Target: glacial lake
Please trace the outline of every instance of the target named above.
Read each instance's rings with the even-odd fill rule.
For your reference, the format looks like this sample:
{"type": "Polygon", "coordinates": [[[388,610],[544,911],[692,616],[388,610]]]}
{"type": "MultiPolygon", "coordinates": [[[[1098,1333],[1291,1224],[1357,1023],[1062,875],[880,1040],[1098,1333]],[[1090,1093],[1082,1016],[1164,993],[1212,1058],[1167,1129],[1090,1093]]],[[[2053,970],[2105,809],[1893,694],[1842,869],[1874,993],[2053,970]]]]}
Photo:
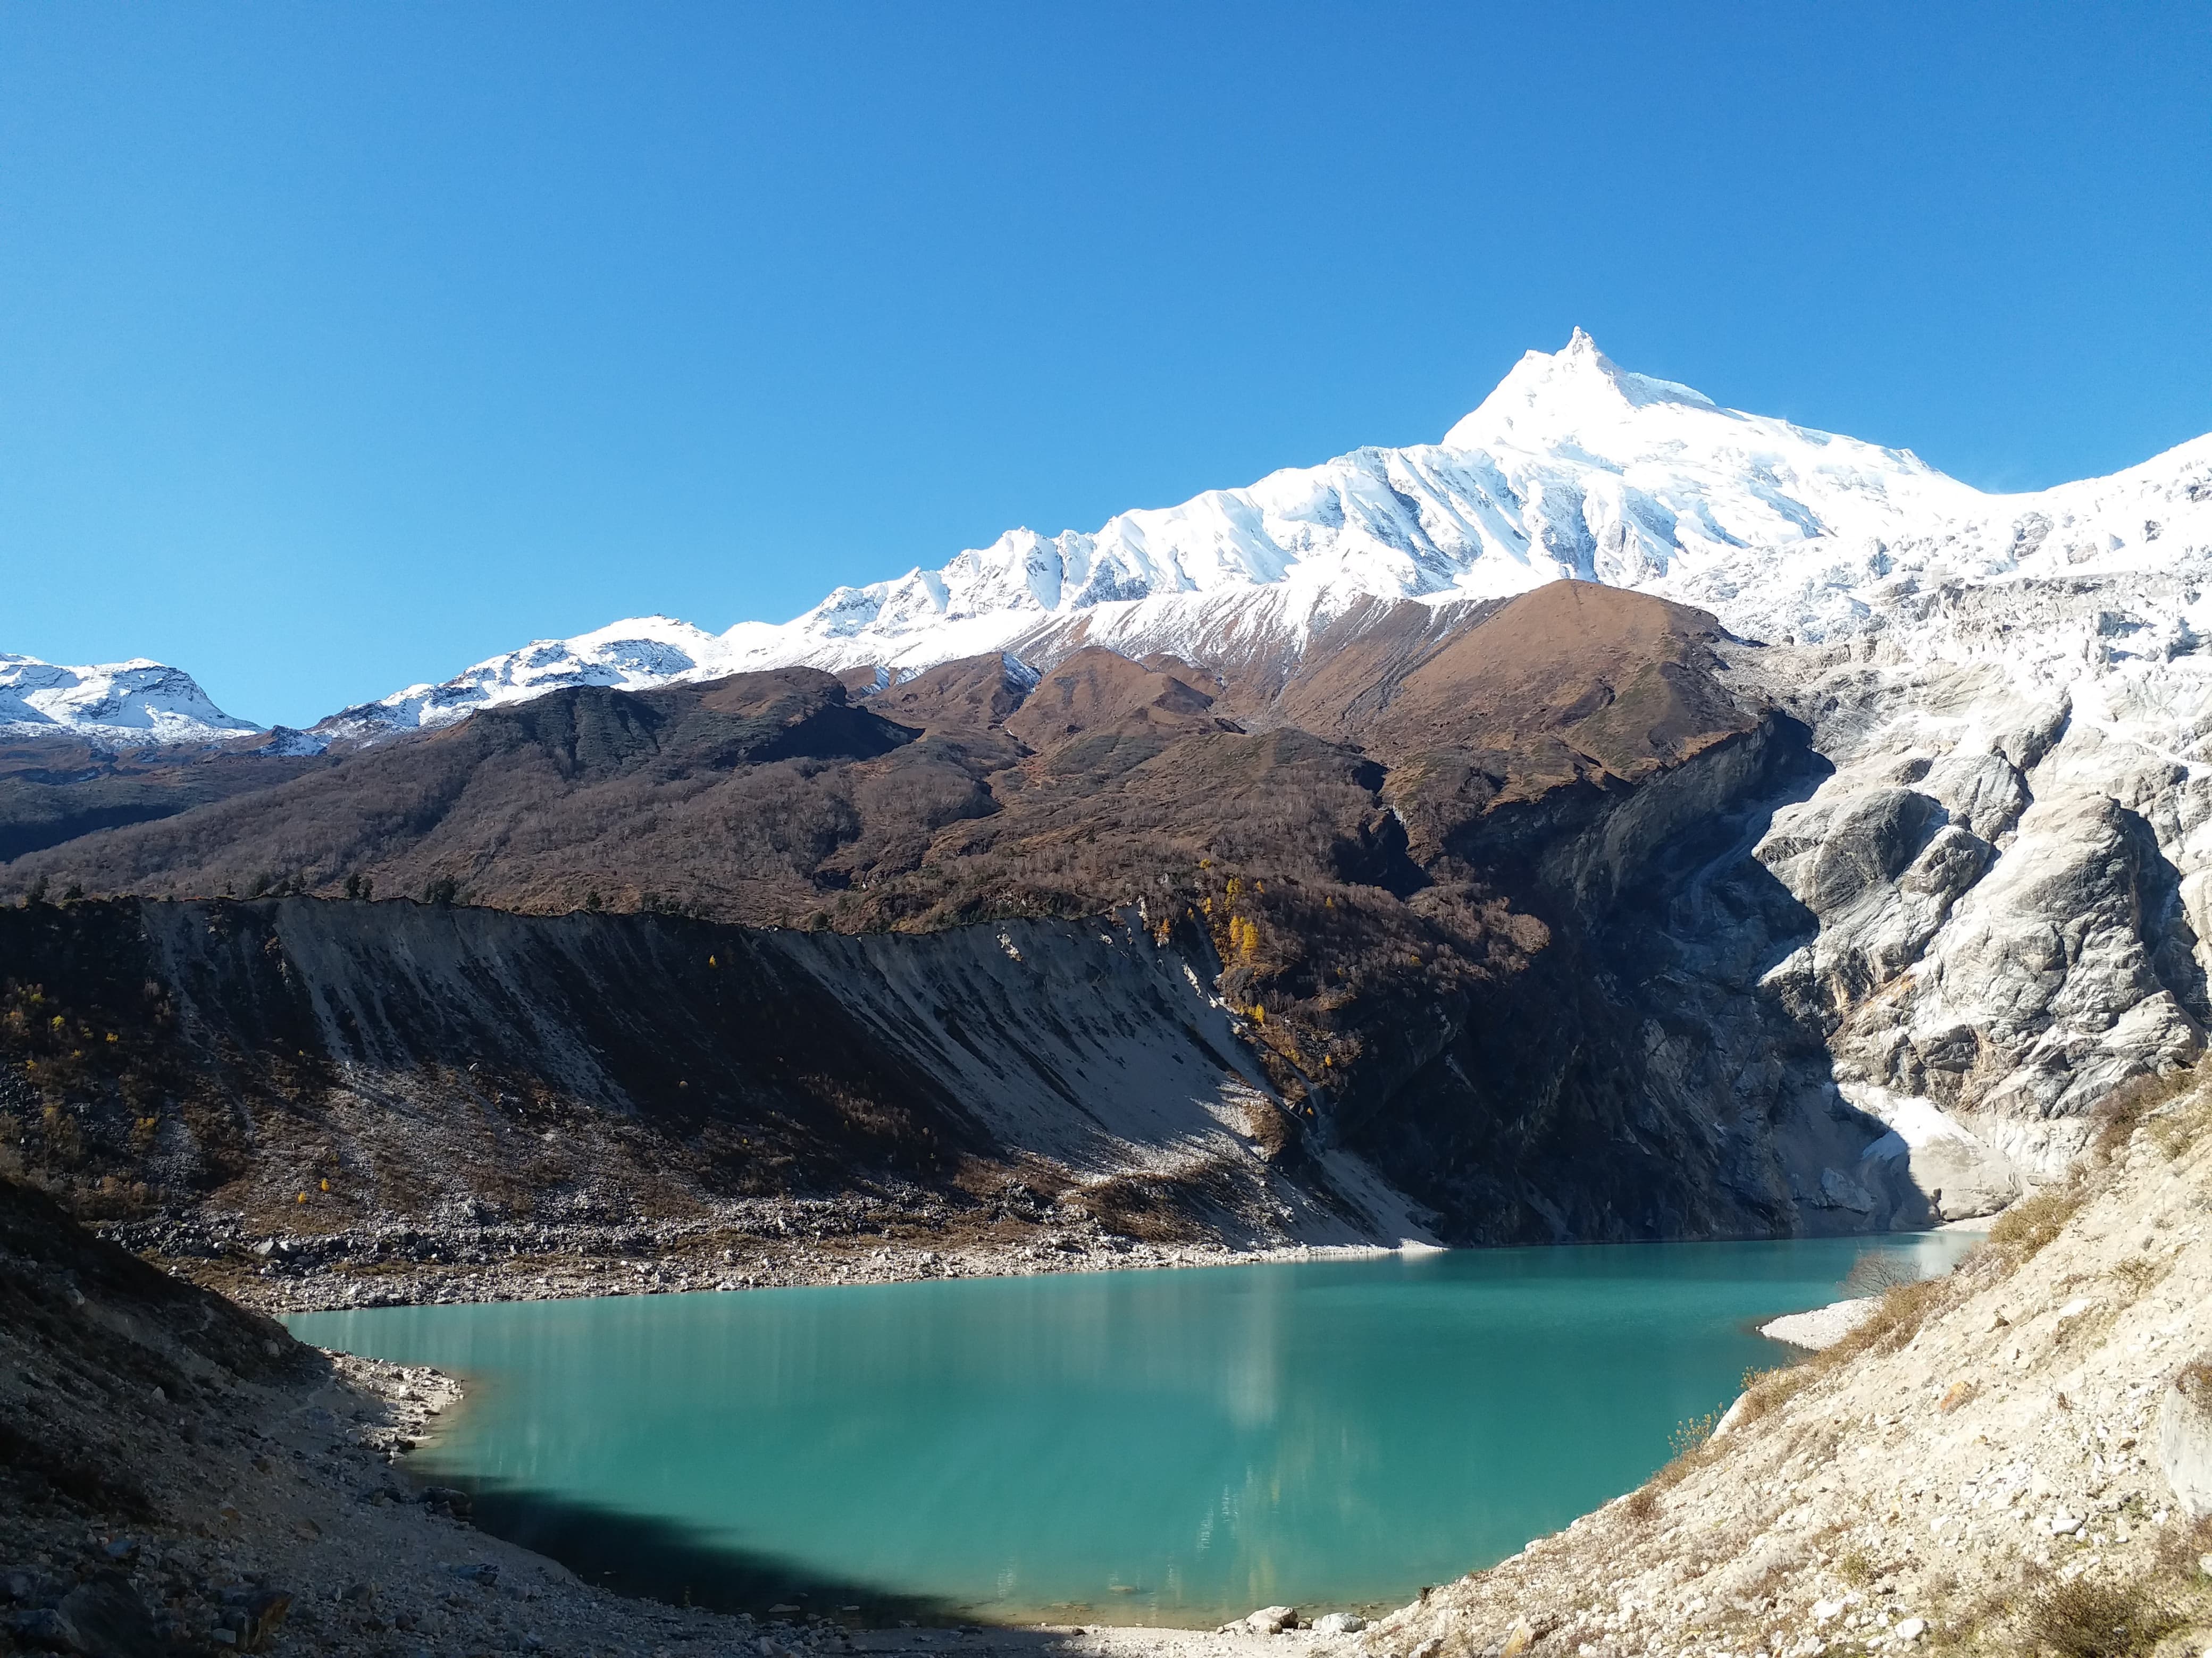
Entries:
{"type": "Polygon", "coordinates": [[[1638,1484],[1667,1459],[1674,1430],[1729,1402],[1744,1372],[1796,1357],[1752,1332],[1754,1321],[1832,1301],[1861,1254],[1893,1254],[1941,1272],[1976,1241],[1957,1233],[1869,1238],[1468,1251],[1294,1264],[323,1313],[288,1321],[302,1340],[365,1355],[435,1365],[466,1378],[471,1395],[448,1427],[409,1460],[416,1476],[474,1492],[478,1523],[621,1589],[759,1612],[778,1602],[856,1621],[1111,1622],[1207,1625],[1273,1602],[1319,1610],[1386,1606],[1499,1558],[1638,1484]]]}

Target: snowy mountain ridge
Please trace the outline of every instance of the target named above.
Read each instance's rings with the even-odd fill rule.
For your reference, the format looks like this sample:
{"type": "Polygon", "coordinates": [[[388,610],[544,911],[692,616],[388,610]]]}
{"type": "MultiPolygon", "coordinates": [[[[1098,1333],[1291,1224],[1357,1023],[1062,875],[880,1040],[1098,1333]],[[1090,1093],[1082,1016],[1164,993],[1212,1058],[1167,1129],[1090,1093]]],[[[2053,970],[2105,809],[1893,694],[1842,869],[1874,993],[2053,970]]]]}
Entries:
{"type": "Polygon", "coordinates": [[[0,736],[20,738],[71,736],[107,744],[141,747],[221,742],[262,729],[224,714],[187,672],[148,659],[76,666],[51,664],[33,657],[0,653],[0,736]]]}
{"type": "MultiPolygon", "coordinates": [[[[2193,584],[2212,558],[2212,435],[2112,476],[2009,496],[1983,493],[1898,450],[1725,408],[1691,387],[1620,368],[1579,329],[1559,353],[1530,352],[1438,444],[1364,449],[1165,507],[1125,512],[1093,532],[1013,530],[937,568],[832,593],[789,623],[740,623],[720,635],[662,616],[623,620],[567,640],[543,640],[327,718],[286,750],[447,726],[474,711],[583,683],[632,689],[793,664],[902,674],[994,650],[1042,665],[1083,643],[1205,660],[1226,650],[1296,652],[1349,608],[1382,598],[1439,603],[1508,596],[1565,576],[1641,589],[1711,609],[1735,632],[1778,643],[1820,643],[1894,632],[1925,593],[1960,582],[2145,573],[2193,584]]],[[[203,741],[256,728],[218,711],[185,674],[143,662],[70,670],[0,657],[0,730],[68,729],[111,742],[203,741]]],[[[2170,643],[2212,625],[2178,597],[2129,624],[2170,643]]]]}
{"type": "Polygon", "coordinates": [[[1232,638],[1294,649],[1354,603],[1378,598],[1438,602],[1506,596],[1565,576],[1644,589],[1713,609],[1733,629],[1778,641],[1815,642],[1878,631],[1898,595],[1950,580],[2147,568],[2171,571],[2212,550],[2212,438],[2201,439],[2116,476],[2020,495],[1990,495],[1935,470],[1913,454],[1722,407],[1692,388],[1620,369],[1580,330],[1559,353],[1528,352],[1480,405],[1433,445],[1357,450],[1314,467],[1279,471],[1244,489],[1211,490],[1176,507],[1123,513],[1094,532],[1012,531],[938,568],[834,592],[790,623],[741,623],[720,635],[659,616],[617,623],[568,641],[542,641],[334,717],[318,730],[355,738],[451,722],[477,708],[525,699],[569,683],[644,686],[793,664],[907,672],[990,650],[1046,659],[1080,642],[1200,657],[1232,638]]]}

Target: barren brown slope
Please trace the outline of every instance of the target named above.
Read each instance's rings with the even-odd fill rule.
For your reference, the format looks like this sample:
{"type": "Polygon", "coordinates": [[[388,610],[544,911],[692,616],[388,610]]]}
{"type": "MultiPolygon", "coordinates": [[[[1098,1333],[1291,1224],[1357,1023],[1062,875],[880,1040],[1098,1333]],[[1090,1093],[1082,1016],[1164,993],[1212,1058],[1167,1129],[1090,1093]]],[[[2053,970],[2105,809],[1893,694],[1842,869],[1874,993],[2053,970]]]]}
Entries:
{"type": "Polygon", "coordinates": [[[168,817],[215,801],[267,788],[328,763],[320,758],[258,753],[248,744],[111,752],[72,736],[0,738],[0,866],[9,860],[109,829],[168,817]]]}
{"type": "Polygon", "coordinates": [[[1282,872],[1399,889],[1415,878],[1374,849],[1386,805],[1420,819],[1431,858],[1493,810],[1567,791],[1616,791],[1757,725],[1721,684],[1711,617],[1636,593],[1562,583],[1442,621],[1424,605],[1390,606],[1291,668],[1288,679],[1077,649],[1026,691],[997,656],[946,665],[856,702],[831,676],[793,669],[641,694],[582,688],[479,714],[456,728],[313,764],[281,786],[173,818],[85,836],[0,867],[0,893],[82,885],[88,892],[249,896],[269,890],[339,892],[351,877],[388,896],[441,892],[521,911],[671,907],[746,922],[931,925],[1003,909],[1095,908],[1156,895],[1161,859],[1280,865],[1282,872]],[[1386,785],[1370,757],[1408,774],[1386,785]]]}
{"type": "Polygon", "coordinates": [[[1036,684],[995,657],[945,666],[855,702],[832,677],[797,670],[638,695],[580,689],[478,715],[453,731],[353,756],[269,793],[60,847],[7,867],[0,889],[190,894],[373,890],[543,915],[592,906],[849,932],[929,932],[1013,916],[1079,917],[1133,908],[1238,1013],[1288,1131],[1269,1133],[1270,1154],[1292,1161],[1340,1144],[1362,1150],[1463,1236],[1645,1236],[1794,1227],[1822,1165],[1881,1133],[1826,1108],[1816,1042],[1760,1000],[1756,963],[1809,920],[1756,866],[1716,877],[1703,866],[1773,799],[1804,757],[1802,731],[1732,695],[1711,617],[1642,595],[1564,583],[1500,605],[1380,608],[1318,658],[1259,668],[1073,653],[1036,684]],[[1682,882],[1724,893],[1739,942],[1710,959],[1672,934],[1666,908],[1682,882]],[[1683,1030],[1654,1072],[1652,1024],[1683,1030]]]}

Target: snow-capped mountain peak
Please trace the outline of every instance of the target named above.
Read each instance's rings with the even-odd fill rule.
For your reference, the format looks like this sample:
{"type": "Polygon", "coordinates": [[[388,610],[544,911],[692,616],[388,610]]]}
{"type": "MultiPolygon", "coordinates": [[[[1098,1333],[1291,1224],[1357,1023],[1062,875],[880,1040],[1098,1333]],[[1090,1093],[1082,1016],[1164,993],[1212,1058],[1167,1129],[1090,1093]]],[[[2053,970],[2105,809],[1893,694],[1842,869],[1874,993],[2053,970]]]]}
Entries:
{"type": "Polygon", "coordinates": [[[1913,453],[1725,407],[1689,386],[1621,368],[1579,328],[1559,351],[1527,353],[1474,410],[1433,444],[1363,449],[1170,506],[1121,513],[1095,531],[1012,529],[988,544],[880,582],[840,587],[789,623],[741,623],[719,635],[665,616],[637,618],[489,658],[442,683],[414,685],[321,722],[319,738],[361,739],[451,723],[474,710],[583,683],[634,689],[792,664],[902,673],[994,650],[1044,664],[1080,642],[1203,659],[1217,649],[1298,649],[1334,618],[1372,598],[1439,602],[1507,596],[1564,576],[1646,589],[1708,607],[1738,630],[1778,641],[1825,639],[1880,629],[1886,595],[1908,586],[2146,559],[2172,566],[2212,546],[2212,486],[2199,476],[2209,439],[2116,476],[2025,496],[1990,496],[1932,468],[1913,453]]]}
{"type": "Polygon", "coordinates": [[[33,657],[0,653],[0,732],[13,738],[74,736],[100,744],[147,746],[216,742],[260,731],[261,727],[224,714],[187,672],[149,659],[76,666],[51,664],[33,657]]]}
{"type": "Polygon", "coordinates": [[[726,639],[674,618],[656,615],[622,620],[568,640],[541,640],[477,664],[442,683],[416,683],[373,702],[345,709],[318,724],[314,732],[325,739],[372,738],[400,729],[431,728],[453,723],[481,708],[526,701],[570,685],[596,685],[633,690],[690,679],[708,678],[739,671],[726,639]]]}
{"type": "Polygon", "coordinates": [[[1615,425],[1637,410],[1663,403],[1705,410],[1717,410],[1713,401],[1689,386],[1623,370],[1601,351],[1589,334],[1577,327],[1568,344],[1557,354],[1528,351],[1484,402],[1445,434],[1442,446],[1451,450],[1481,450],[1504,442],[1524,447],[1552,446],[1575,439],[1583,429],[1615,425]]]}

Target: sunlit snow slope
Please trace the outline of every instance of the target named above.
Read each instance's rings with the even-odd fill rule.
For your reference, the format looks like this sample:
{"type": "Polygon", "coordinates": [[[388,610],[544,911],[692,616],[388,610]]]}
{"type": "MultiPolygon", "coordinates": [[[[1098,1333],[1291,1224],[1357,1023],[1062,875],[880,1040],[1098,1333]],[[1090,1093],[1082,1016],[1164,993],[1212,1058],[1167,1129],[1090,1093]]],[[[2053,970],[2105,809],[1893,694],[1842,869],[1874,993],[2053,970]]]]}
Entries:
{"type": "Polygon", "coordinates": [[[226,715],[186,672],[143,658],[116,664],[71,666],[50,664],[32,657],[0,653],[0,735],[14,738],[75,737],[101,744],[149,746],[226,740],[261,729],[251,722],[226,715]]]}
{"type": "Polygon", "coordinates": [[[361,736],[452,721],[474,708],[579,683],[638,687],[793,663],[906,671],[994,649],[1047,660],[1079,641],[1134,651],[1170,650],[1202,660],[1232,638],[1294,649],[1318,627],[1366,596],[1442,600],[1510,594],[1565,576],[1647,589],[1710,607],[1736,630],[1774,641],[1820,641],[1881,629],[1886,599],[1944,581],[2148,567],[2170,571],[2212,546],[2212,439],[2201,439],[2115,477],[2009,497],[1986,495],[1937,471],[1911,454],[1720,407],[1692,389],[1620,369],[1580,331],[1558,354],[1530,353],[1437,445],[1367,449],[1167,507],[1125,513],[1094,533],[1013,531],[937,568],[836,592],[790,623],[743,623],[719,636],[662,616],[622,622],[568,641],[543,641],[334,717],[325,732],[361,736]]]}

